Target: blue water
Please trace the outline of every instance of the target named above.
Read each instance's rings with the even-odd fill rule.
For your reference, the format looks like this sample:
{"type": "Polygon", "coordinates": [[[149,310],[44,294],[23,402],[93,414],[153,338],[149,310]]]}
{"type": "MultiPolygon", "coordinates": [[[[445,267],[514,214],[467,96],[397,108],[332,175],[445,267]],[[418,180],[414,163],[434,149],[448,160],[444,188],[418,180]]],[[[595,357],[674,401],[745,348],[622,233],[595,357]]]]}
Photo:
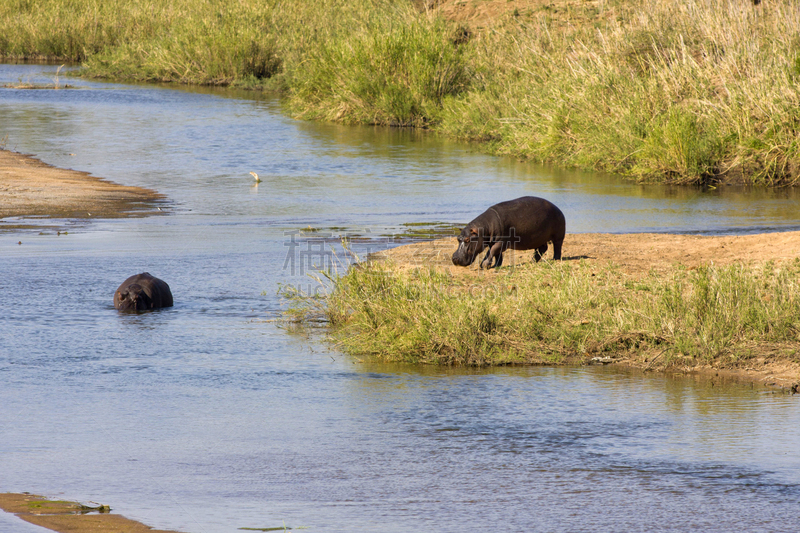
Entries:
{"type": "MultiPolygon", "coordinates": [[[[309,285],[312,263],[339,264],[323,241],[358,234],[358,253],[392,245],[388,236],[418,222],[464,223],[495,202],[530,193],[553,200],[566,213],[569,232],[621,231],[742,232],[800,227],[797,195],[792,191],[695,190],[635,185],[609,177],[551,170],[480,154],[471,147],[419,132],[305,123],[286,118],[277,99],[230,91],[177,89],[68,80],[77,88],[64,90],[0,90],[0,137],[8,148],[34,155],[52,165],[86,171],[119,183],[153,188],[167,195],[166,217],[56,222],[70,231],[59,234],[44,220],[39,231],[0,229],[0,424],[0,490],[111,504],[113,510],[154,527],[197,533],[235,532],[239,527],[304,527],[323,532],[604,531],[794,531],[800,520],[800,402],[794,397],[753,387],[590,368],[448,369],[371,363],[346,356],[314,336],[289,332],[273,320],[282,310],[278,284],[309,285]],[[123,278],[145,270],[168,281],[177,302],[174,308],[133,316],[115,312],[111,295],[123,278]],[[256,188],[249,171],[257,172],[263,181],[256,188]]],[[[0,81],[51,81],[56,67],[0,64],[0,81]]],[[[16,531],[12,517],[3,516],[0,530],[16,531]]]]}

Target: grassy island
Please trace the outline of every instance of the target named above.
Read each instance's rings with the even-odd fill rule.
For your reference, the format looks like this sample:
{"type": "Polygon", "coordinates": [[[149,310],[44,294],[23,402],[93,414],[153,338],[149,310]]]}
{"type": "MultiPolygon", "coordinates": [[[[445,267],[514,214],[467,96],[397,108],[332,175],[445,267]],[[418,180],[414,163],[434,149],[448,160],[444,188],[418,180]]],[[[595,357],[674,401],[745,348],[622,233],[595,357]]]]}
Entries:
{"type": "Polygon", "coordinates": [[[322,322],[329,326],[332,339],[348,353],[391,361],[461,365],[600,363],[618,362],[641,368],[693,370],[704,368],[761,370],[773,374],[784,372],[791,382],[800,378],[800,232],[782,234],[774,243],[765,243],[763,236],[713,237],[667,235],[567,235],[565,260],[530,263],[530,252],[509,253],[501,269],[490,271],[452,266],[448,258],[456,246],[454,238],[404,246],[377,255],[340,275],[331,275],[324,295],[311,296],[287,289],[284,294],[292,301],[290,316],[299,325],[322,322]],[[685,252],[680,258],[668,255],[673,249],[685,252]],[[774,244],[767,260],[763,253],[774,244]]]}
{"type": "Polygon", "coordinates": [[[747,0],[631,0],[471,0],[413,1],[368,0],[303,2],[299,0],[153,0],[90,2],[74,0],[8,0],[0,4],[0,57],[8,59],[44,59],[82,62],[80,75],[106,78],[236,86],[282,92],[288,113],[306,119],[428,128],[456,138],[480,142],[487,151],[554,164],[619,173],[638,180],[700,184],[732,182],[773,186],[795,184],[800,176],[800,14],[799,0],[768,0],[755,5],[747,0]]]}

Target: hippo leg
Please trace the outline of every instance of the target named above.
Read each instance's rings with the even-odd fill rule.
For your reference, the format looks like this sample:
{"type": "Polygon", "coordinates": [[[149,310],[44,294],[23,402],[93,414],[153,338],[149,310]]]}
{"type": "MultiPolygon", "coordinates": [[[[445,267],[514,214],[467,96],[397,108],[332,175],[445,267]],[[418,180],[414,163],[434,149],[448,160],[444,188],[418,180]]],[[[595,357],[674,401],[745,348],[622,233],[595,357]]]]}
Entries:
{"type": "Polygon", "coordinates": [[[503,261],[503,252],[502,248],[501,248],[497,256],[497,260],[495,263],[494,268],[498,268],[502,265],[503,261]]]}
{"type": "Polygon", "coordinates": [[[535,262],[539,262],[544,255],[548,248],[548,247],[547,243],[546,243],[539,247],[538,247],[534,253],[533,258],[535,262]]]}
{"type": "Polygon", "coordinates": [[[563,238],[559,239],[554,239],[553,242],[553,248],[554,254],[553,259],[556,260],[561,260],[561,251],[563,242],[563,238]]]}
{"type": "Polygon", "coordinates": [[[483,259],[480,264],[480,268],[482,269],[486,268],[486,269],[490,268],[492,259],[491,256],[491,246],[487,251],[483,259]]]}
{"type": "Polygon", "coordinates": [[[499,267],[502,262],[502,249],[503,243],[497,242],[490,246],[488,251],[486,255],[480,265],[482,269],[488,269],[493,267],[492,263],[494,258],[497,258],[494,266],[495,268],[499,267]]]}

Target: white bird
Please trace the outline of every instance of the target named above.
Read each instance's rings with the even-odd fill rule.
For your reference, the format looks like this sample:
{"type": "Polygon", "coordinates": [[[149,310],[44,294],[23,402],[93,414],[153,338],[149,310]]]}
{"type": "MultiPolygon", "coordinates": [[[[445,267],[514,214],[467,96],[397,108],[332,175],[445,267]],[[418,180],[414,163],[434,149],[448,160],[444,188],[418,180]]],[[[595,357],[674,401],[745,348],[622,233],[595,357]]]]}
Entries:
{"type": "Polygon", "coordinates": [[[256,183],[260,183],[262,180],[259,178],[257,173],[251,171],[250,173],[254,178],[256,183]]]}

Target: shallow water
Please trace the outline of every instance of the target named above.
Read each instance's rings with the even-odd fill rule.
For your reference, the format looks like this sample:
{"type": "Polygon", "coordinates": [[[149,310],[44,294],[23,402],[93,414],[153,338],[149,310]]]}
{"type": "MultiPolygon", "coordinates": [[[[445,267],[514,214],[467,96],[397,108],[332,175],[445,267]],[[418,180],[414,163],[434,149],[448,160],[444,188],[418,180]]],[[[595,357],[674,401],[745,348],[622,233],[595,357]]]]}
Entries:
{"type": "MultiPolygon", "coordinates": [[[[702,191],[626,184],[612,177],[549,170],[475,153],[470,147],[417,132],[303,123],[281,116],[279,101],[246,93],[68,81],[77,89],[24,91],[0,89],[0,139],[8,135],[7,148],[33,154],[54,165],[88,171],[120,183],[154,188],[170,198],[169,217],[67,223],[70,233],[7,232],[0,235],[0,489],[109,503],[116,511],[156,527],[198,532],[234,532],[240,527],[309,527],[311,531],[688,531],[792,531],[800,518],[800,405],[797,398],[742,386],[616,372],[601,368],[459,370],[370,364],[350,358],[311,338],[290,334],[269,321],[281,308],[277,284],[307,284],[310,266],[335,260],[321,243],[343,234],[368,236],[354,245],[359,253],[389,245],[387,236],[417,222],[464,223],[491,203],[529,193],[550,198],[566,212],[569,231],[628,231],[739,232],[800,227],[796,192],[702,191]],[[169,281],[176,299],[175,308],[134,316],[116,314],[110,301],[115,288],[128,275],[146,270],[169,281]],[[254,188],[249,171],[256,171],[264,181],[254,188]],[[309,226],[322,231],[300,235],[309,226]]],[[[0,81],[51,79],[55,67],[0,64],[0,81]]]]}

